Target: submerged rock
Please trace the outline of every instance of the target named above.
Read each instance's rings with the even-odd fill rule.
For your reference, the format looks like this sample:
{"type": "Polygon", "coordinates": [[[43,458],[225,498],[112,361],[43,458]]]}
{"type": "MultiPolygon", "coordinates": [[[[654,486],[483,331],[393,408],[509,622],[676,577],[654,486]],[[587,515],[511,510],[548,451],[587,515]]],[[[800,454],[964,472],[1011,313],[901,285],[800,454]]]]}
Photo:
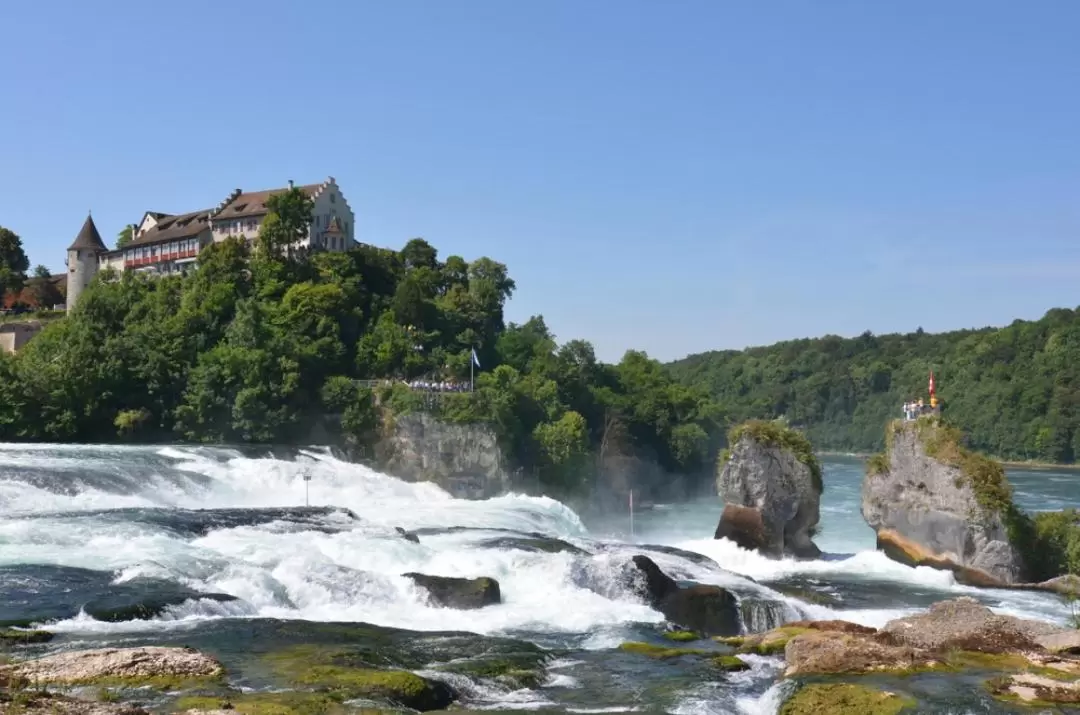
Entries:
{"type": "Polygon", "coordinates": [[[725,506],[715,533],[715,538],[728,538],[743,548],[754,550],[771,557],[818,558],[821,553],[810,537],[819,520],[819,503],[822,490],[821,469],[807,439],[800,433],[774,422],[751,421],[738,426],[729,433],[729,448],[721,457],[716,489],[725,506]]]}
{"type": "Polygon", "coordinates": [[[877,547],[894,560],[913,566],[922,565],[952,571],[959,582],[976,586],[1002,586],[1023,583],[1026,570],[1022,555],[1010,539],[1010,525],[1019,518],[1011,499],[1011,489],[1000,464],[962,448],[959,432],[931,416],[908,422],[893,422],[888,429],[886,453],[869,460],[862,488],[862,515],[877,534],[877,547]]]}
{"type": "Polygon", "coordinates": [[[781,626],[791,620],[801,617],[789,618],[789,607],[784,602],[757,598],[743,598],[739,603],[740,617],[747,633],[765,632],[781,626]]]}
{"type": "Polygon", "coordinates": [[[221,602],[237,600],[234,596],[218,593],[203,593],[171,581],[153,578],[138,578],[114,584],[115,573],[70,567],[43,565],[0,565],[0,626],[24,626],[76,617],[82,611],[99,620],[114,622],[135,619],[147,619],[158,615],[167,607],[181,604],[190,599],[210,599],[221,602]]]}
{"type": "Polygon", "coordinates": [[[403,527],[397,526],[399,527],[395,527],[397,533],[403,538],[408,541],[415,543],[419,543],[419,538],[416,533],[405,530],[403,527]]]}
{"type": "Polygon", "coordinates": [[[147,682],[213,678],[223,674],[223,668],[216,659],[190,648],[145,646],[133,648],[107,648],[59,653],[41,658],[0,667],[0,677],[22,678],[33,682],[53,684],[108,684],[113,683],[134,685],[147,682]]]}
{"type": "MultiPolygon", "coordinates": [[[[366,657],[346,648],[326,648],[301,645],[276,651],[266,656],[265,661],[270,668],[296,688],[311,688],[336,695],[340,699],[375,699],[420,711],[443,710],[457,698],[456,692],[445,683],[404,670],[374,667],[366,657]]],[[[201,706],[188,704],[188,708],[201,706]]],[[[310,712],[306,708],[298,712],[310,712]]]]}
{"type": "Polygon", "coordinates": [[[9,628],[0,628],[0,647],[14,645],[24,645],[48,642],[54,637],[54,633],[43,630],[28,630],[9,628]]]}
{"type": "Polygon", "coordinates": [[[221,593],[206,593],[193,590],[179,584],[159,579],[139,578],[111,587],[113,592],[103,594],[84,603],[81,609],[88,615],[98,620],[109,622],[116,622],[140,619],[149,619],[161,614],[167,607],[179,605],[189,600],[206,599],[221,602],[229,602],[238,600],[235,596],[221,593]]]}
{"type": "Polygon", "coordinates": [[[739,607],[736,598],[727,591],[717,586],[698,584],[682,587],[666,574],[648,557],[636,554],[631,561],[643,579],[638,585],[640,595],[654,608],[662,613],[671,623],[708,635],[734,635],[740,632],[739,607]]]}
{"type": "Polygon", "coordinates": [[[492,578],[482,577],[472,579],[436,576],[407,572],[404,576],[409,578],[428,592],[433,603],[438,606],[466,610],[481,608],[501,603],[501,595],[498,581],[492,578]]]}

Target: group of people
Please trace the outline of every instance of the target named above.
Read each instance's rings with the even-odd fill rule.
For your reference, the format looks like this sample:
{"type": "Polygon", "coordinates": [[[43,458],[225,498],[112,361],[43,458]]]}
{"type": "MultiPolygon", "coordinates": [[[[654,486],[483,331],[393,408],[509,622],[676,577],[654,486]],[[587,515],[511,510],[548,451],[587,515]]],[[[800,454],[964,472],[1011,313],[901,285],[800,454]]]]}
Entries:
{"type": "Polygon", "coordinates": [[[903,409],[905,420],[910,421],[915,420],[921,415],[937,412],[940,408],[940,404],[936,398],[932,397],[929,405],[925,404],[921,398],[916,401],[904,402],[903,409]]]}
{"type": "Polygon", "coordinates": [[[414,390],[438,392],[465,392],[469,391],[469,385],[451,381],[414,380],[407,383],[410,388],[414,390]]]}

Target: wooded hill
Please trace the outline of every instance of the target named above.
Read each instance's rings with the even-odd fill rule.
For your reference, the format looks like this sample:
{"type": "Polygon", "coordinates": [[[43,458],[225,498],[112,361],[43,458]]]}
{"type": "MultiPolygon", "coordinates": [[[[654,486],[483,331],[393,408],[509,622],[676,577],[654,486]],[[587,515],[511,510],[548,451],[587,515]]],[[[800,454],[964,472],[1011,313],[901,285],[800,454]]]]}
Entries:
{"type": "Polygon", "coordinates": [[[930,334],[922,331],[876,336],[868,332],[850,340],[836,336],[788,341],[741,351],[720,351],[693,355],[667,366],[683,383],[709,391],[729,421],[785,417],[792,425],[805,429],[815,448],[822,450],[879,451],[883,446],[883,425],[899,415],[904,401],[927,397],[928,374],[934,370],[937,391],[949,421],[965,431],[970,448],[1005,459],[1073,463],[1080,457],[1080,311],[1054,308],[1038,321],[1016,321],[1007,327],[930,334]]]}

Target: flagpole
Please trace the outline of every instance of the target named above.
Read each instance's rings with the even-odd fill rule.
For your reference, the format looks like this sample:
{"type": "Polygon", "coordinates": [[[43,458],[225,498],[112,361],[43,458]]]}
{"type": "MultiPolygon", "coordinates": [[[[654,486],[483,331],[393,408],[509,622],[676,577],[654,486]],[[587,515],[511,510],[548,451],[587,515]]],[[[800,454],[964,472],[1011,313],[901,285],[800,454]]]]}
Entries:
{"type": "Polygon", "coordinates": [[[470,392],[474,391],[474,368],[475,362],[471,354],[470,359],[470,392]]]}

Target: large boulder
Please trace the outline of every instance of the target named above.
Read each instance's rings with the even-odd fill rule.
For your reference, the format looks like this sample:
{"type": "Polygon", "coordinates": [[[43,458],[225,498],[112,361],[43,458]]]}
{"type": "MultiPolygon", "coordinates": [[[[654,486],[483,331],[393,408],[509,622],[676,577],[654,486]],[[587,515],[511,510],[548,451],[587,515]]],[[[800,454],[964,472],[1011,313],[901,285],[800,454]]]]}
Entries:
{"type": "Polygon", "coordinates": [[[1012,503],[1010,486],[1000,464],[964,449],[959,431],[944,424],[938,417],[923,417],[915,421],[895,422],[888,427],[886,452],[869,460],[862,488],[862,516],[877,534],[877,547],[892,559],[913,566],[928,566],[952,571],[959,582],[970,585],[997,587],[1022,583],[1027,575],[1021,551],[1012,543],[1024,518],[1012,503]]]}
{"type": "Polygon", "coordinates": [[[406,573],[405,576],[427,591],[433,604],[437,606],[465,610],[476,609],[501,603],[501,593],[498,581],[492,578],[482,577],[472,579],[438,576],[415,573],[406,573]]]}
{"type": "Polygon", "coordinates": [[[664,572],[650,559],[643,555],[635,555],[631,561],[642,577],[636,583],[638,594],[673,624],[710,636],[731,636],[740,633],[740,614],[738,600],[726,590],[715,585],[693,584],[682,586],[664,572]]]}
{"type": "Polygon", "coordinates": [[[771,557],[818,558],[821,552],[811,539],[819,518],[819,502],[823,487],[820,466],[805,435],[775,422],[751,421],[738,426],[729,433],[729,449],[721,456],[716,490],[725,505],[714,538],[727,538],[744,548],[751,549],[771,557]]]}
{"type": "Polygon", "coordinates": [[[91,684],[104,681],[113,682],[118,681],[133,685],[159,678],[199,679],[219,677],[223,672],[222,666],[216,659],[190,648],[146,646],[131,648],[106,648],[63,652],[10,665],[0,666],[0,677],[14,677],[44,684],[91,684]]]}

